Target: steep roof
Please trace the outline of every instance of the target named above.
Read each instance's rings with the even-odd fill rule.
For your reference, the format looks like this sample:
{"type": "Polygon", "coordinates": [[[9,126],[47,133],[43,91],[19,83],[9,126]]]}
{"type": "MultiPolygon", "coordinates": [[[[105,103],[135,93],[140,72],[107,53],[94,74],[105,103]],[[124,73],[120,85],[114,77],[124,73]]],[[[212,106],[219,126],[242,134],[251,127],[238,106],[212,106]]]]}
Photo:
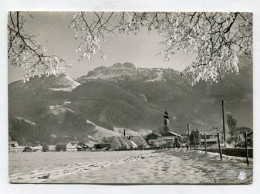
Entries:
{"type": "Polygon", "coordinates": [[[157,139],[162,137],[160,133],[156,132],[152,132],[150,133],[147,135],[146,135],[145,139],[148,140],[153,139],[157,139]]]}
{"type": "Polygon", "coordinates": [[[156,132],[152,132],[150,133],[146,136],[155,135],[161,137],[162,135],[160,133],[156,132]]]}
{"type": "Polygon", "coordinates": [[[59,142],[55,145],[57,146],[57,145],[61,146],[65,146],[71,142],[59,142]]]}

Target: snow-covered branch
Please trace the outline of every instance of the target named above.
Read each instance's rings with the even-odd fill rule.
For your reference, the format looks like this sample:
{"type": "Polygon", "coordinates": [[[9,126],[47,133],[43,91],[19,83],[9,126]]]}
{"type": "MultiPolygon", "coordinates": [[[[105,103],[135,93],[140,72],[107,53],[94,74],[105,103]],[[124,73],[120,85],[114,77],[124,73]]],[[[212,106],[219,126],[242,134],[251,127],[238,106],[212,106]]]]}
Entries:
{"type": "Polygon", "coordinates": [[[163,45],[164,49],[161,53],[167,61],[172,55],[179,51],[187,53],[191,52],[197,55],[195,61],[184,71],[184,75],[192,78],[193,83],[203,80],[212,81],[217,81],[227,73],[234,72],[239,72],[239,62],[238,57],[242,55],[252,55],[252,13],[225,13],[203,12],[183,13],[169,12],[117,12],[108,13],[104,12],[98,13],[97,12],[91,13],[79,12],[81,13],[75,13],[74,18],[70,27],[75,32],[75,38],[79,38],[81,41],[79,46],[75,52],[82,52],[80,60],[86,59],[92,61],[92,55],[99,51],[104,59],[105,57],[100,46],[100,42],[105,39],[106,33],[112,33],[116,35],[121,33],[132,34],[137,34],[142,28],[146,28],[148,31],[155,30],[164,37],[163,45]]]}
{"type": "MultiPolygon", "coordinates": [[[[35,36],[26,32],[25,28],[25,24],[26,20],[25,21],[24,13],[18,12],[9,12],[8,33],[8,55],[9,63],[14,67],[19,67],[25,69],[24,82],[29,81],[29,78],[35,76],[40,76],[43,74],[57,74],[63,72],[64,64],[64,60],[54,55],[50,55],[45,47],[36,41],[35,36]]],[[[30,13],[28,13],[31,17],[30,13]]]]}

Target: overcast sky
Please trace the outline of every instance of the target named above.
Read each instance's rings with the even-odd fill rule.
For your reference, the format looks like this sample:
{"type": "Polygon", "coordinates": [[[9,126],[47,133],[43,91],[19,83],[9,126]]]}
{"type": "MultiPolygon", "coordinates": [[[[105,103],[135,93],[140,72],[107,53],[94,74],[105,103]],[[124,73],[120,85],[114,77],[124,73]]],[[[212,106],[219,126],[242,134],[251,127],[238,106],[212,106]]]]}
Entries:
{"type": "MultiPolygon", "coordinates": [[[[99,66],[110,66],[116,63],[132,62],[136,67],[153,67],[172,68],[181,71],[194,60],[194,55],[187,55],[182,53],[178,53],[173,56],[170,62],[164,60],[163,56],[157,54],[164,48],[158,43],[164,39],[157,32],[148,32],[144,30],[136,35],[122,35],[116,36],[108,33],[106,37],[107,41],[101,44],[101,48],[106,56],[106,60],[102,59],[99,55],[94,55],[94,59],[90,62],[86,60],[82,62],[78,63],[79,55],[73,54],[79,43],[78,40],[74,39],[73,31],[69,27],[69,26],[73,17],[73,12],[31,12],[32,18],[26,13],[25,14],[27,19],[25,29],[31,34],[38,35],[37,40],[42,44],[47,47],[50,54],[54,54],[64,59],[68,64],[72,64],[72,67],[66,69],[66,73],[73,78],[76,78],[86,74],[89,71],[99,66]]],[[[9,66],[9,83],[21,79],[23,75],[23,71],[20,68],[15,70],[9,66]]]]}

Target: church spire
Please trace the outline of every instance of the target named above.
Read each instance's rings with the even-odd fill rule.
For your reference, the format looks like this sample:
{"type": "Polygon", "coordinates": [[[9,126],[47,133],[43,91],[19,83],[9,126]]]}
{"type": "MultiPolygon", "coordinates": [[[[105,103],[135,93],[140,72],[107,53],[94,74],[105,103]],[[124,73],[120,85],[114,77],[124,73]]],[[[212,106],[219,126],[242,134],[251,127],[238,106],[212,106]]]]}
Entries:
{"type": "Polygon", "coordinates": [[[169,115],[167,111],[168,110],[165,110],[164,115],[164,133],[165,133],[169,132],[169,115]]]}

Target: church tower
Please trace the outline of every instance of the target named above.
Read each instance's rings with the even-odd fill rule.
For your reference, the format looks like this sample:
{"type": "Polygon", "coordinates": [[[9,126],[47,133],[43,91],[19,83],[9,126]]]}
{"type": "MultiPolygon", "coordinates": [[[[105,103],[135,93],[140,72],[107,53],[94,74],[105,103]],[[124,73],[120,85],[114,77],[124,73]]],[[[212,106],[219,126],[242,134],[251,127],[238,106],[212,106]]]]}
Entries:
{"type": "Polygon", "coordinates": [[[169,131],[169,115],[167,111],[165,109],[164,116],[164,133],[170,132],[169,131]]]}

